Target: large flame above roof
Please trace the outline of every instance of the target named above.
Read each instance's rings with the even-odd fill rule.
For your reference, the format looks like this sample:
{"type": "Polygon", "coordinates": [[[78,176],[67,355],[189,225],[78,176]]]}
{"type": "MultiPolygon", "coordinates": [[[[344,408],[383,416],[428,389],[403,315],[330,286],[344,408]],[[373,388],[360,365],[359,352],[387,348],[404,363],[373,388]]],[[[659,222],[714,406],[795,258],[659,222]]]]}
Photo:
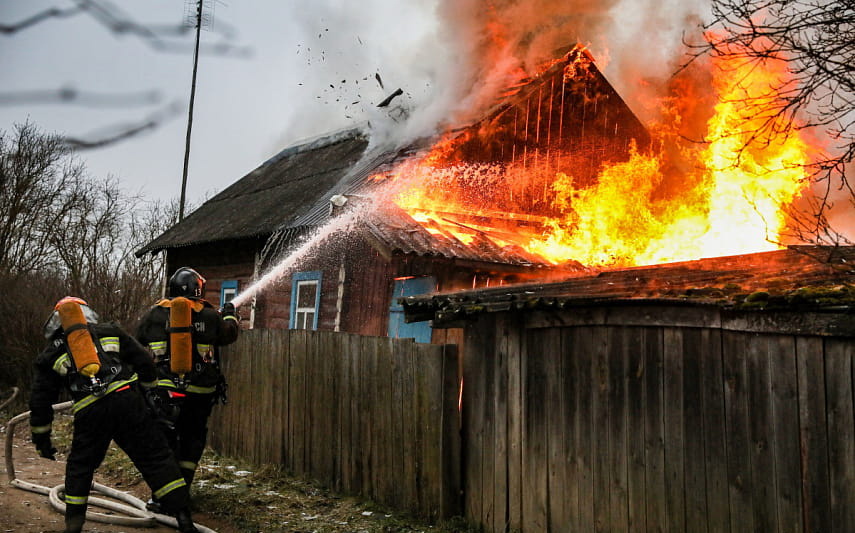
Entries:
{"type": "Polygon", "coordinates": [[[807,186],[803,166],[807,162],[808,146],[798,136],[763,127],[767,116],[751,116],[758,107],[745,104],[778,97],[767,92],[786,72],[783,61],[769,60],[764,66],[716,59],[711,69],[716,102],[705,125],[704,143],[682,143],[677,134],[680,115],[668,114],[675,123],[655,125],[653,140],[596,68],[589,53],[577,46],[560,60],[548,64],[538,76],[513,86],[503,95],[507,99],[476,125],[449,133],[419,161],[406,163],[394,170],[394,202],[433,233],[453,236],[464,243],[486,238],[501,246],[514,246],[556,265],[575,260],[589,266],[625,266],[651,264],[778,249],[785,223],[783,212],[807,186]]]}

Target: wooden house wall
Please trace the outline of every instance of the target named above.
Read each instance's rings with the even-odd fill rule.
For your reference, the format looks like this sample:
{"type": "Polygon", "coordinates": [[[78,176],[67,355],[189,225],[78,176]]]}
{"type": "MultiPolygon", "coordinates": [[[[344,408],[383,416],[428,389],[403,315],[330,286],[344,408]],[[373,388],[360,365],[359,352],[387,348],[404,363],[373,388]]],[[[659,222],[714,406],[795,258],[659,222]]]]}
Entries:
{"type": "MultiPolygon", "coordinates": [[[[386,336],[388,325],[393,287],[396,278],[426,276],[436,277],[438,291],[468,289],[495,285],[506,279],[518,279],[520,268],[497,265],[462,265],[443,257],[429,257],[401,254],[384,254],[356,234],[332,239],[309,257],[301,261],[295,269],[260,294],[257,302],[255,328],[285,329],[289,327],[292,279],[293,272],[322,271],[320,310],[318,318],[318,330],[334,330],[339,312],[339,296],[340,270],[344,268],[343,291],[339,321],[339,331],[365,335],[386,336]]],[[[437,337],[436,343],[445,344],[449,336],[446,332],[437,337]]],[[[459,330],[454,338],[463,337],[459,330]]]]}
{"type": "MultiPolygon", "coordinates": [[[[255,263],[255,254],[263,245],[263,239],[246,239],[174,248],[168,249],[166,259],[166,279],[180,267],[190,267],[198,271],[206,280],[205,299],[218,307],[220,304],[220,292],[222,281],[227,280],[237,280],[239,292],[251,284],[255,263]]],[[[247,306],[239,311],[243,318],[247,319],[249,315],[249,310],[247,306]]]]}
{"type": "Polygon", "coordinates": [[[318,319],[318,330],[334,330],[339,311],[339,286],[340,270],[343,264],[345,270],[344,287],[341,309],[340,330],[353,333],[382,336],[386,333],[392,286],[392,278],[388,261],[375,250],[359,239],[347,239],[324,247],[318,252],[300,262],[293,272],[285,275],[270,288],[264,291],[256,310],[256,328],[285,329],[289,328],[292,282],[292,274],[296,272],[321,271],[321,295],[318,319]]]}
{"type": "MultiPolygon", "coordinates": [[[[458,262],[442,257],[427,257],[410,254],[384,254],[359,236],[352,235],[334,240],[298,264],[293,272],[322,271],[321,296],[318,323],[319,330],[335,330],[337,317],[340,331],[365,335],[385,336],[387,332],[393,286],[396,278],[415,276],[434,276],[437,281],[437,291],[449,291],[488,287],[508,282],[515,282],[533,274],[520,267],[458,262]],[[339,318],[339,297],[340,269],[344,266],[343,296],[339,318]]],[[[205,299],[219,307],[221,285],[224,280],[238,280],[238,293],[252,284],[256,255],[263,247],[264,241],[260,239],[222,242],[169,249],[167,255],[167,278],[179,267],[187,266],[195,269],[207,279],[205,299]]],[[[292,283],[292,275],[285,276],[256,294],[254,328],[289,329],[292,283]]],[[[440,344],[454,343],[463,346],[462,329],[452,330],[434,330],[432,342],[440,344]]],[[[246,303],[237,310],[246,325],[250,317],[250,303],[246,303]]],[[[274,265],[262,265],[262,272],[274,265]]]]}

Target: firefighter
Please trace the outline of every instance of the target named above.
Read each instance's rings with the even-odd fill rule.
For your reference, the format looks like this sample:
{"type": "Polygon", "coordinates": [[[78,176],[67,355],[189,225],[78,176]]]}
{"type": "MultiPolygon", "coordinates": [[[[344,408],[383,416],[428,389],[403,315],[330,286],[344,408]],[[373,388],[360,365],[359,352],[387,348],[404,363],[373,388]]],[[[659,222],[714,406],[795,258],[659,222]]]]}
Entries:
{"type": "Polygon", "coordinates": [[[100,323],[97,315],[81,298],[67,297],[59,301],[44,326],[44,333],[49,343],[36,359],[34,380],[30,400],[32,441],[42,457],[54,460],[56,451],[51,442],[51,427],[54,416],[52,407],[63,388],[68,391],[73,401],[73,436],[65,474],[65,533],[76,533],[82,530],[94,472],[103,460],[111,440],[126,452],[154,493],[158,495],[164,510],[175,516],[180,532],[196,532],[189,509],[189,490],[163,435],[146,407],[147,399],[156,396],[156,370],[149,353],[132,337],[114,323],[100,323]]]}
{"type": "MultiPolygon", "coordinates": [[[[183,267],[175,271],[168,281],[168,298],[160,301],[147,312],[141,320],[137,333],[137,340],[149,349],[153,355],[157,366],[160,386],[168,389],[169,395],[179,408],[173,435],[169,438],[188,488],[192,483],[198,463],[206,444],[208,428],[207,421],[215,404],[220,400],[225,403],[226,384],[219,368],[220,347],[234,342],[238,336],[240,327],[233,303],[224,303],[221,312],[203,298],[206,280],[193,268],[183,267]]],[[[154,501],[149,504],[155,509],[158,502],[154,501]]]]}

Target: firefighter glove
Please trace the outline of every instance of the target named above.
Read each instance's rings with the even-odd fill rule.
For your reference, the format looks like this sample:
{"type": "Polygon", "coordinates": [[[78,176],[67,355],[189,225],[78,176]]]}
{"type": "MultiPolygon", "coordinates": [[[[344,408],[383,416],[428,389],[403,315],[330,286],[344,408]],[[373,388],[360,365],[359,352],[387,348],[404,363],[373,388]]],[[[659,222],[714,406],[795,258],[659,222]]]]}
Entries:
{"type": "Polygon", "coordinates": [[[236,316],[235,307],[232,302],[226,302],[223,306],[221,312],[223,317],[232,316],[232,317],[236,316]]]}
{"type": "Polygon", "coordinates": [[[57,449],[52,446],[50,432],[46,433],[33,433],[31,437],[33,442],[41,457],[46,458],[51,460],[55,460],[55,454],[57,453],[57,449]]]}

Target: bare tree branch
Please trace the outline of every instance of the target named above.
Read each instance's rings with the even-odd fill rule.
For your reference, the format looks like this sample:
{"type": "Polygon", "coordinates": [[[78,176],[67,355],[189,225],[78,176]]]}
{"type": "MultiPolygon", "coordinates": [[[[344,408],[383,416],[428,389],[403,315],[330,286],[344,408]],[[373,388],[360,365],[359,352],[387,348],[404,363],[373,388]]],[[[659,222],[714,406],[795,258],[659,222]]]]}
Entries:
{"type": "Polygon", "coordinates": [[[62,142],[67,148],[80,150],[100,148],[134,137],[148,131],[155,129],[164,123],[178,116],[183,106],[177,102],[174,103],[163,109],[136,123],[127,123],[114,125],[105,130],[92,133],[89,138],[64,137],[62,142]]]}
{"type": "Polygon", "coordinates": [[[0,93],[0,105],[32,105],[55,104],[72,104],[97,108],[146,106],[160,102],[162,98],[161,93],[156,90],[132,93],[99,93],[79,90],[73,87],[68,86],[53,90],[36,90],[0,93]]]}
{"type": "MultiPolygon", "coordinates": [[[[164,52],[186,53],[192,50],[192,44],[172,41],[192,35],[193,28],[183,23],[171,25],[154,25],[138,23],[125,14],[116,6],[105,0],[74,0],[77,6],[65,9],[54,7],[43,10],[19,22],[8,24],[0,24],[0,34],[12,35],[53,18],[68,18],[81,14],[87,14],[115,35],[133,35],[153,49],[164,52]]],[[[220,35],[221,41],[201,47],[201,53],[220,55],[248,56],[251,52],[247,47],[237,46],[231,42],[234,32],[227,24],[222,23],[212,30],[220,35]]]]}
{"type": "Polygon", "coordinates": [[[0,33],[5,34],[13,34],[44,21],[53,18],[68,18],[76,15],[84,11],[80,6],[67,9],[62,9],[54,7],[41,11],[19,22],[10,24],[0,24],[0,33]]]}

